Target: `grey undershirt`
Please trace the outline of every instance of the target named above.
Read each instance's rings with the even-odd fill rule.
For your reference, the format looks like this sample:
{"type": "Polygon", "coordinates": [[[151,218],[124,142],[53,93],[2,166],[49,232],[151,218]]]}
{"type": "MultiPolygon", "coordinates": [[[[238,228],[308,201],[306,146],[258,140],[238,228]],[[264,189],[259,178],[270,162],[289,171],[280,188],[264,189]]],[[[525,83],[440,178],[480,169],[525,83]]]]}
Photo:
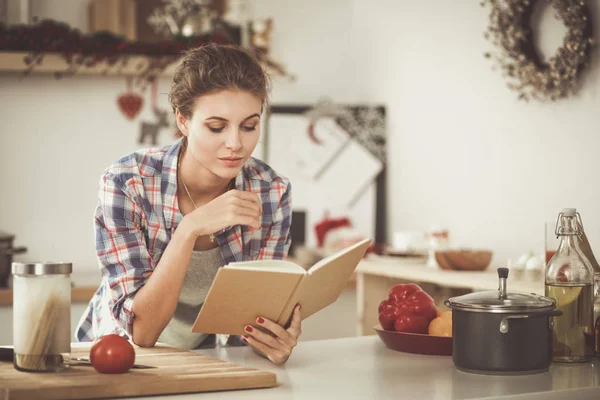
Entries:
{"type": "Polygon", "coordinates": [[[191,328],[206,298],[209,289],[214,279],[219,268],[224,265],[219,246],[217,248],[204,251],[193,251],[181,291],[176,310],[171,320],[159,337],[158,341],[164,343],[184,349],[193,349],[199,347],[202,343],[210,335],[201,333],[192,333],[191,328]]]}

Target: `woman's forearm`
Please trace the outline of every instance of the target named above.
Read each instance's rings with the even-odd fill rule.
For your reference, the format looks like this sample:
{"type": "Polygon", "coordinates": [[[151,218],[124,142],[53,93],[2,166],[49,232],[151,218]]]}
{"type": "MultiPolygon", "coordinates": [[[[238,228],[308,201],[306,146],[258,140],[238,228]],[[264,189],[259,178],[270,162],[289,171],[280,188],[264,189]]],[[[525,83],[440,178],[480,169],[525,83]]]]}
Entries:
{"type": "Polygon", "coordinates": [[[160,335],[171,319],[175,311],[190,260],[196,237],[188,226],[184,217],[174,233],[159,262],[143,287],[139,290],[134,299],[133,310],[135,316],[133,324],[133,342],[143,347],[150,347],[154,345],[160,335]]]}

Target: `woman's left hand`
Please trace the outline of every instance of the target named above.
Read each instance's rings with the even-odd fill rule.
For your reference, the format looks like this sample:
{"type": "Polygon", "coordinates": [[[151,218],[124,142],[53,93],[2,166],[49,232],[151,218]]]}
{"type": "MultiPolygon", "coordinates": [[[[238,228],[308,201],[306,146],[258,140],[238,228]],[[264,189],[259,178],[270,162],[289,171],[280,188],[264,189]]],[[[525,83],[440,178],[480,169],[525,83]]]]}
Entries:
{"type": "Polygon", "coordinates": [[[248,325],[244,328],[247,333],[244,337],[247,342],[260,354],[277,364],[281,364],[287,361],[301,334],[301,317],[300,312],[301,306],[297,305],[294,310],[292,319],[289,327],[287,330],[274,322],[261,317],[257,318],[256,322],[263,330],[248,325]]]}

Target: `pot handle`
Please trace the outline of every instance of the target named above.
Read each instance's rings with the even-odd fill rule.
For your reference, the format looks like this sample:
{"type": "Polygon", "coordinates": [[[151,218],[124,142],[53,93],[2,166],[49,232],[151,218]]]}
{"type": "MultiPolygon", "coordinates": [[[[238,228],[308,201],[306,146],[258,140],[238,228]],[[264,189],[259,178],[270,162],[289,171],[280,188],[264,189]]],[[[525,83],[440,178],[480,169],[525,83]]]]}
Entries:
{"type": "Polygon", "coordinates": [[[512,315],[506,317],[501,320],[499,328],[499,331],[504,334],[508,333],[509,329],[509,320],[514,319],[525,319],[539,317],[551,317],[560,316],[564,313],[559,310],[553,310],[551,311],[547,311],[535,313],[528,314],[524,314],[512,315]]]}
{"type": "Polygon", "coordinates": [[[25,247],[15,247],[17,248],[1,249],[0,250],[0,255],[4,255],[11,256],[16,254],[23,253],[27,251],[27,248],[25,247]]]}
{"type": "Polygon", "coordinates": [[[449,300],[445,300],[444,303],[444,305],[448,308],[452,308],[450,304],[449,300]]]}

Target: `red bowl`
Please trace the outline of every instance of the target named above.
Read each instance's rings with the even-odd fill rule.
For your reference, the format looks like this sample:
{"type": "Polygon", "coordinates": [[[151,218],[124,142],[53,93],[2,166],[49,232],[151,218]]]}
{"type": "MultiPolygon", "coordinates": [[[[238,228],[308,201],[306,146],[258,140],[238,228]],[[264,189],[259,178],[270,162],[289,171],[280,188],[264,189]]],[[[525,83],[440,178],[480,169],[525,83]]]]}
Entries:
{"type": "Polygon", "coordinates": [[[374,329],[387,348],[398,351],[416,354],[452,356],[452,337],[435,336],[424,334],[417,334],[383,330],[379,324],[374,329]]]}

